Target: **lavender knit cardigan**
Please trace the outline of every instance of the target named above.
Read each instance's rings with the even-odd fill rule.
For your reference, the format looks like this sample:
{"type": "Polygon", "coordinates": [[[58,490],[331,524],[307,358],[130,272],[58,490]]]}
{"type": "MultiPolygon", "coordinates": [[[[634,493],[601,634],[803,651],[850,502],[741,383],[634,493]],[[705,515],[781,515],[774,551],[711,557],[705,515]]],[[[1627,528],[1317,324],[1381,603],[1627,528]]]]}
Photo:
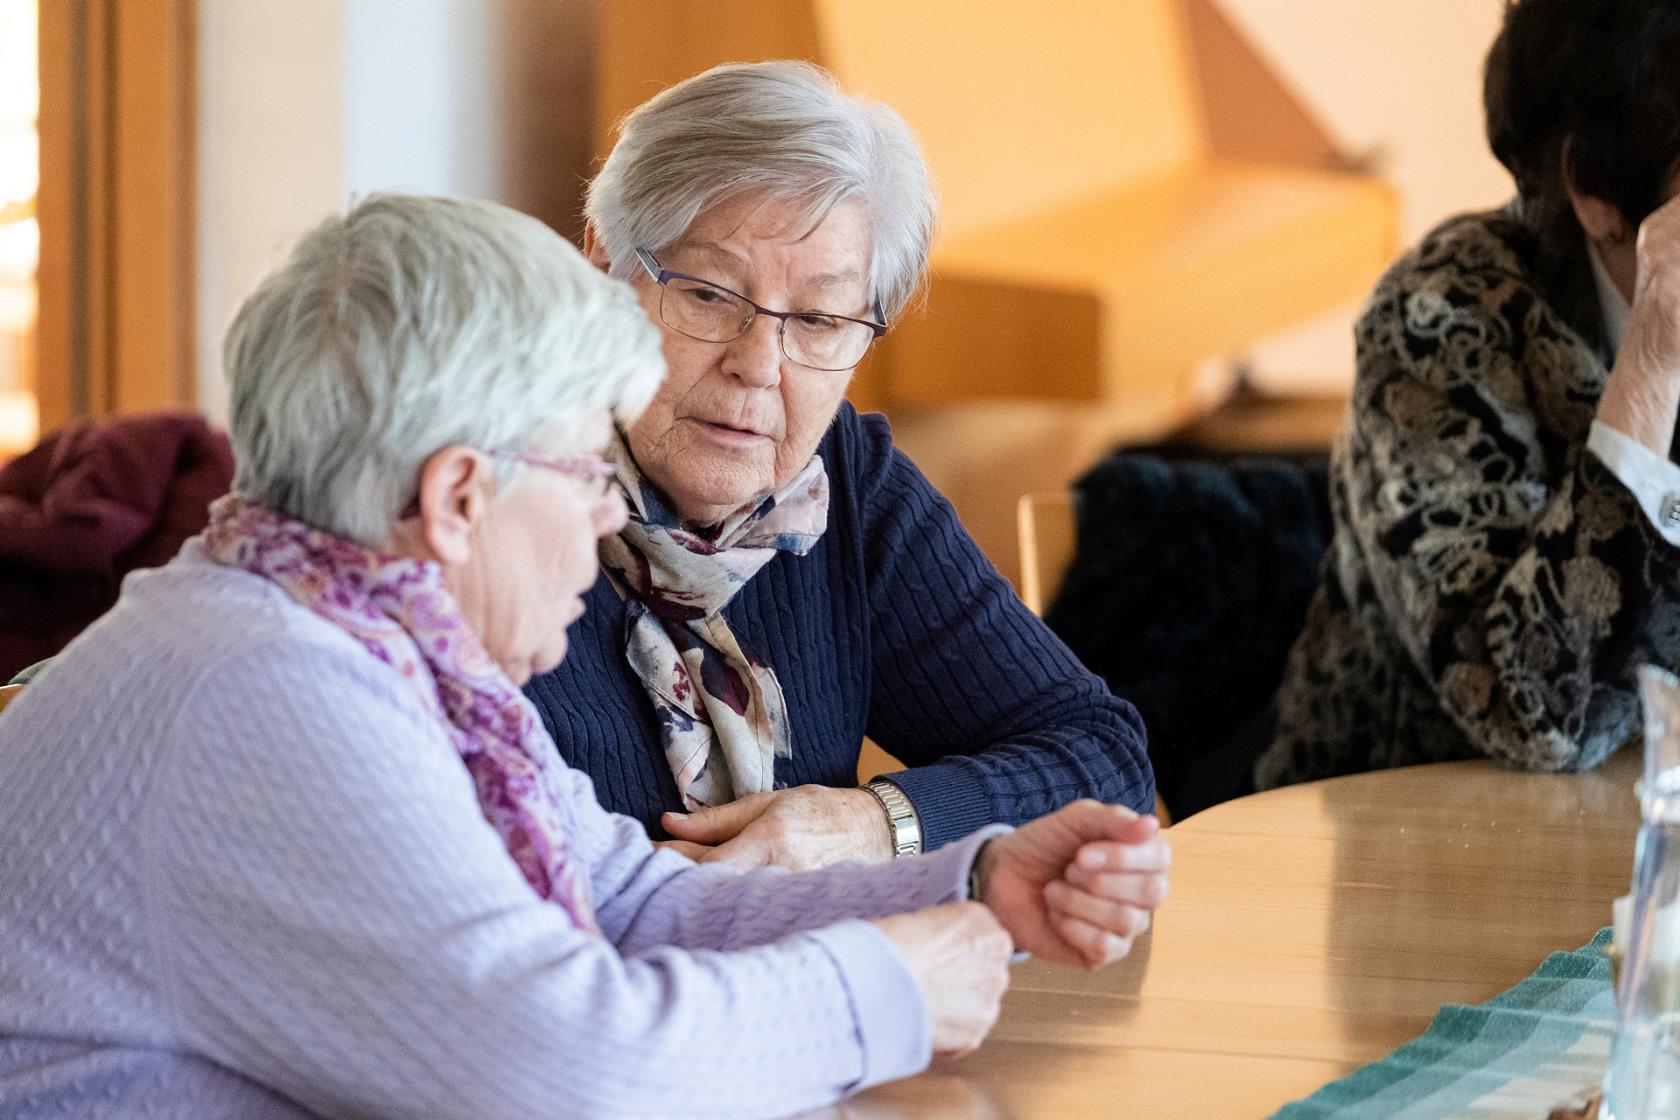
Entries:
{"type": "Polygon", "coordinates": [[[930,1048],[926,1009],[893,945],[864,919],[959,898],[975,851],[995,828],[922,859],[793,875],[773,870],[741,875],[654,850],[637,822],[602,810],[583,774],[564,775],[575,856],[585,865],[604,937],[585,935],[530,889],[480,810],[462,761],[400,676],[263,578],[211,564],[192,542],[169,567],[129,577],[118,605],[48,668],[0,718],[0,1115],[10,1118],[183,1116],[602,1117],[760,1117],[794,1112],[923,1068],[930,1048]]]}

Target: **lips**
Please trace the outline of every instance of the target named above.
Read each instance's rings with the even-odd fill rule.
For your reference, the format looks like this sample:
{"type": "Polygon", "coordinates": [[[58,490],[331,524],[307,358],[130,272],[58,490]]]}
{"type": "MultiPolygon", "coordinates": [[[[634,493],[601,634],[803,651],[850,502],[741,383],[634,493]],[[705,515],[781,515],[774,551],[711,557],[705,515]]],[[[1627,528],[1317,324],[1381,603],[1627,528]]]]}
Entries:
{"type": "Polygon", "coordinates": [[[727,421],[717,420],[701,417],[690,417],[696,422],[710,427],[744,436],[770,438],[770,434],[762,429],[748,425],[739,425],[727,421]]]}

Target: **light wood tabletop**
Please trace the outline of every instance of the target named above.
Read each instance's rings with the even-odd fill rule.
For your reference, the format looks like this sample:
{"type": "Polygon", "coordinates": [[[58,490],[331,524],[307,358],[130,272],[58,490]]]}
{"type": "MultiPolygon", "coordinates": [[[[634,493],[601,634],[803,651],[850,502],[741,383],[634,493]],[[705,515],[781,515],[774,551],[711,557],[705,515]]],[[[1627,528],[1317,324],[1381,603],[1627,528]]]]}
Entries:
{"type": "Polygon", "coordinates": [[[1342,778],[1264,793],[1215,807],[1169,829],[1175,852],[1171,897],[1127,962],[1090,974],[1032,962],[1017,967],[999,1024],[979,1052],[921,1077],[879,1088],[811,1116],[850,1120],[1071,1119],[1124,1116],[1259,1119],[1421,1034],[1442,1004],[1482,1002],[1524,978],[1552,952],[1579,947],[1610,921],[1611,899],[1628,891],[1639,810],[1632,789],[1640,765],[1637,750],[1625,750],[1594,774],[1521,775],[1487,762],[1448,763],[1342,778]]]}

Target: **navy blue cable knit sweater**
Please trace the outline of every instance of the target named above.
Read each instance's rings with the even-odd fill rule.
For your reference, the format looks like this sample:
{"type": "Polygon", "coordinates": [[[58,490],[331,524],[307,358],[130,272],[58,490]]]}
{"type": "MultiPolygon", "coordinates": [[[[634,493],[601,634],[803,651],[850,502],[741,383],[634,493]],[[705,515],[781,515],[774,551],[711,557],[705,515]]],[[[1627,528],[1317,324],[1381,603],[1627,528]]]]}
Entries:
{"type": "MultiPolygon", "coordinates": [[[[962,529],[954,510],[894,446],[885,418],[844,405],[819,448],[831,479],[832,501],[828,529],[808,556],[780,555],[760,570],[723,612],[743,648],[775,669],[786,699],[793,740],[792,757],[777,760],[777,787],[812,784],[854,788],[861,739],[866,735],[910,768],[891,776],[916,806],[929,851],[993,822],[1020,824],[1084,796],[1152,812],[1154,788],[1141,721],[1130,704],[1113,696],[1019,600],[962,529]]],[[[659,813],[682,808],[646,695],[626,660],[624,604],[603,576],[591,591],[561,667],[533,679],[526,688],[568,764],[590,775],[603,806],[641,820],[660,839],[659,813]]]]}

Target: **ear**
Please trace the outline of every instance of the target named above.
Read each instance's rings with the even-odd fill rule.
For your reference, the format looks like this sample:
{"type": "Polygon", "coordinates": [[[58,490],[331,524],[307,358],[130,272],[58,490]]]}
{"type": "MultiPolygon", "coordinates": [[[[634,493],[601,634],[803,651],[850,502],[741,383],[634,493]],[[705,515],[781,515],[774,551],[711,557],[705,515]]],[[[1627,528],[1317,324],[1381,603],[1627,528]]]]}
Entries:
{"type": "Polygon", "coordinates": [[[1628,239],[1631,232],[1619,209],[1613,204],[1596,196],[1583,194],[1570,185],[1567,189],[1573,211],[1583,230],[1590,240],[1599,243],[1620,244],[1628,239]]]}
{"type": "Polygon", "coordinates": [[[592,222],[585,225],[583,236],[582,252],[589,261],[604,272],[608,271],[610,264],[610,260],[602,242],[592,222]]]}
{"type": "Polygon", "coordinates": [[[470,448],[454,445],[442,449],[430,457],[422,468],[419,490],[421,537],[433,556],[444,565],[461,565],[471,558],[478,529],[494,493],[495,479],[484,457],[470,448]]]}

